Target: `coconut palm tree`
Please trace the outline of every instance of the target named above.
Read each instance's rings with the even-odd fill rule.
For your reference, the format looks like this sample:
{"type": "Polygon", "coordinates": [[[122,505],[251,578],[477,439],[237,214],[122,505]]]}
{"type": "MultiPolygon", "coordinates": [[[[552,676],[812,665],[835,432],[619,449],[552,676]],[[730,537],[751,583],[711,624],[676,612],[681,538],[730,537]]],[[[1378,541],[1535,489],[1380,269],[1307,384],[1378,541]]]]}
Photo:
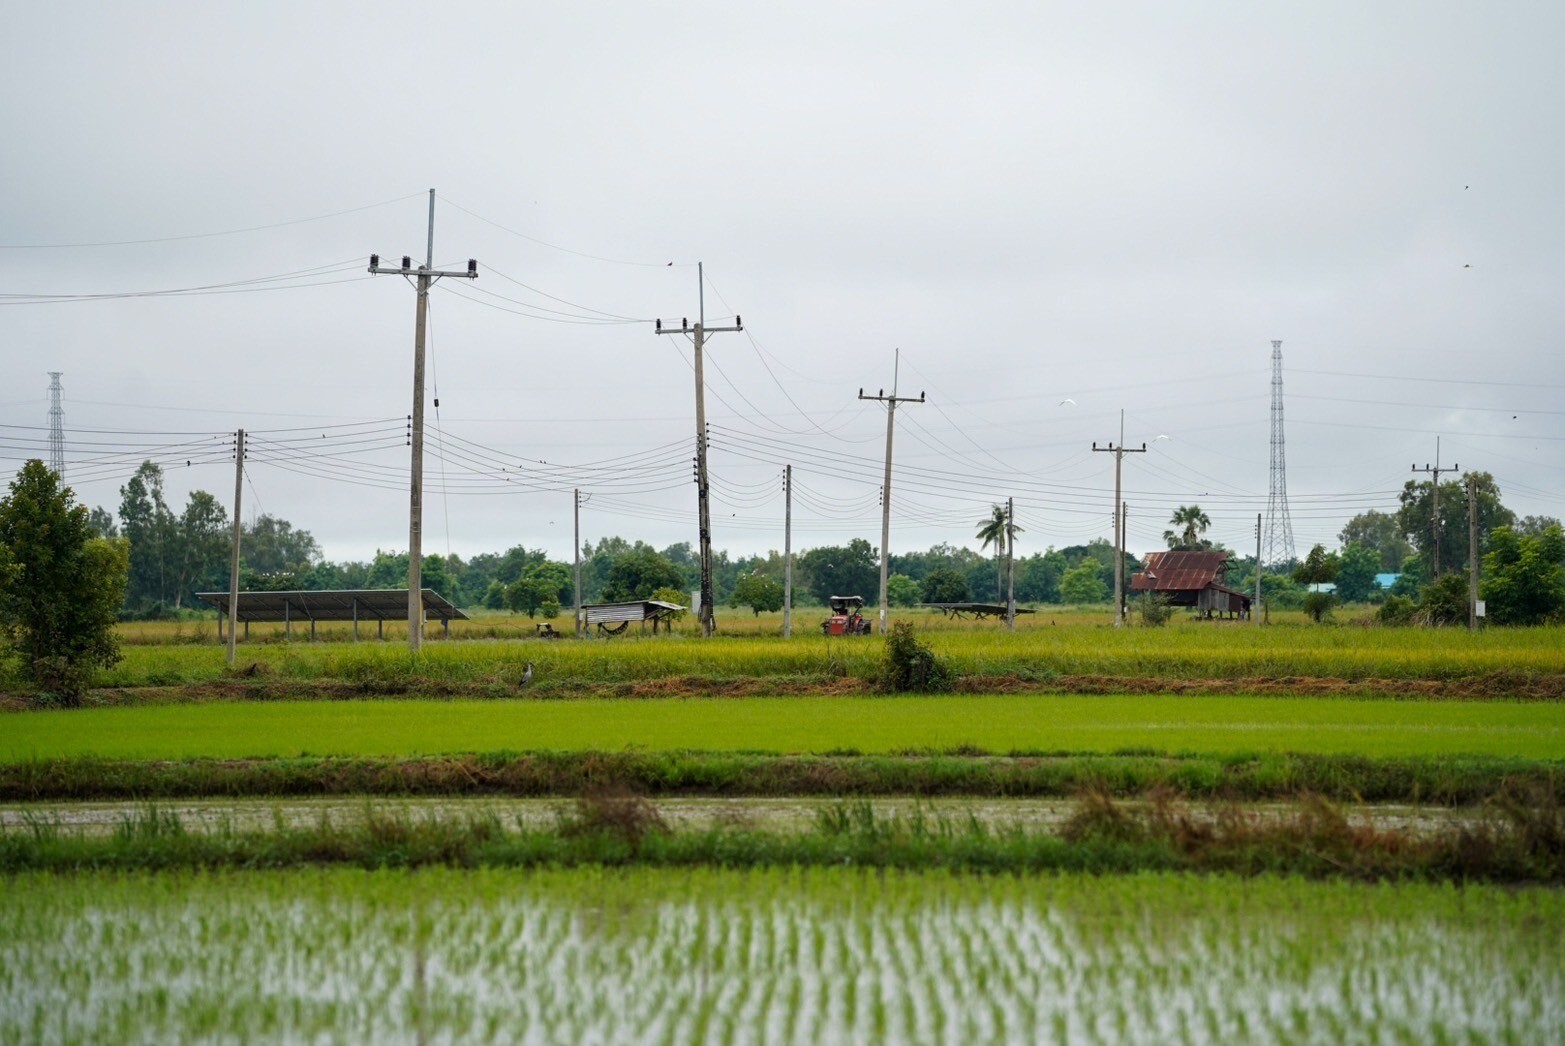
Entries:
{"type": "Polygon", "coordinates": [[[1165,540],[1171,550],[1200,550],[1208,545],[1201,536],[1210,526],[1210,518],[1196,505],[1177,507],[1170,520],[1171,526],[1178,528],[1165,531],[1165,540]]]}
{"type": "Polygon", "coordinates": [[[975,536],[982,540],[981,548],[985,549],[994,544],[997,572],[997,599],[1003,602],[1005,598],[1005,590],[1002,559],[1007,548],[1014,548],[1017,534],[1025,531],[1012,520],[1005,506],[994,504],[989,517],[979,521],[979,530],[975,536]]]}

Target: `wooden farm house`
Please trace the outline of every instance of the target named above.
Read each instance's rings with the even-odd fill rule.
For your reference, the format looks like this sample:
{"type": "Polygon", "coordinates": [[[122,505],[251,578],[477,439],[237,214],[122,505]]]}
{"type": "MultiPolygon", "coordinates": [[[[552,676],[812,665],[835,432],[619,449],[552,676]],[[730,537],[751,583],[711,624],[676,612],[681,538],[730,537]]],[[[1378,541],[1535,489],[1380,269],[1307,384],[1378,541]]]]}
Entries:
{"type": "Polygon", "coordinates": [[[1168,551],[1148,553],[1144,558],[1144,570],[1131,576],[1131,593],[1154,593],[1167,599],[1170,605],[1193,608],[1206,618],[1221,617],[1247,618],[1251,610],[1252,596],[1226,584],[1227,553],[1222,551],[1168,551]]]}

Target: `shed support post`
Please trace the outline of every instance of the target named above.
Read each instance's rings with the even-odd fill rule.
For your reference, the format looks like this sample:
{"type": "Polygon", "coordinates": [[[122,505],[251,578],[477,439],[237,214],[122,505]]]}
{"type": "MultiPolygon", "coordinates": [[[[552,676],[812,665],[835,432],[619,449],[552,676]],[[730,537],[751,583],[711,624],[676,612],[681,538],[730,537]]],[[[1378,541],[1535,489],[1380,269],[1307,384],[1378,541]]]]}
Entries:
{"type": "Polygon", "coordinates": [[[384,623],[384,618],[380,618],[377,622],[378,639],[384,641],[384,633],[383,629],[384,623]]]}
{"type": "Polygon", "coordinates": [[[244,636],[245,640],[249,640],[249,621],[247,618],[244,622],[244,636]]]}
{"type": "Polygon", "coordinates": [[[289,602],[285,598],[284,603],[284,608],[285,640],[291,638],[291,610],[289,602]]]}
{"type": "Polygon", "coordinates": [[[313,642],[316,640],[316,620],[312,613],[310,620],[310,641],[313,642]]]}
{"type": "Polygon", "coordinates": [[[449,618],[447,617],[442,617],[443,633],[443,638],[448,640],[450,635],[449,618]]]}
{"type": "Polygon", "coordinates": [[[356,596],[352,601],[353,638],[356,643],[359,639],[359,629],[358,606],[356,596]]]}

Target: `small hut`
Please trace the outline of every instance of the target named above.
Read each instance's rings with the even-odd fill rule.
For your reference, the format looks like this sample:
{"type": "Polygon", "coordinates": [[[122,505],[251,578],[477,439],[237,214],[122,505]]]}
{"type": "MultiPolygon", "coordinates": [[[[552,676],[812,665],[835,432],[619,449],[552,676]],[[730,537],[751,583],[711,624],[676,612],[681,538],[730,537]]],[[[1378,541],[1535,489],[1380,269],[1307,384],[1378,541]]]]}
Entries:
{"type": "Polygon", "coordinates": [[[1130,589],[1131,593],[1152,593],[1165,598],[1170,605],[1192,608],[1205,618],[1248,618],[1251,611],[1252,596],[1226,584],[1227,551],[1167,551],[1146,554],[1144,571],[1132,575],[1130,589]]]}

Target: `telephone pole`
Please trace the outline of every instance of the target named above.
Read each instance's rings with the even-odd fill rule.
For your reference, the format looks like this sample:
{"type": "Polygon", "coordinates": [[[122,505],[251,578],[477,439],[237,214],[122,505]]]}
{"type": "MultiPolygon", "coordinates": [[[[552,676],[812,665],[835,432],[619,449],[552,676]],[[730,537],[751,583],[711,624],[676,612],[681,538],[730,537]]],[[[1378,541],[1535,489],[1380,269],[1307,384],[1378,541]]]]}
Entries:
{"type": "Polygon", "coordinates": [[[1014,545],[1016,529],[1014,525],[1014,497],[1008,497],[1006,514],[1006,543],[1008,591],[1007,598],[1007,626],[1010,631],[1015,631],[1016,602],[1015,597],[1014,545]]]}
{"type": "Polygon", "coordinates": [[[421,572],[425,355],[428,292],[432,283],[442,277],[477,279],[477,261],[470,258],[465,271],[438,271],[433,269],[433,248],[435,205],[435,189],[429,191],[428,227],[425,265],[413,269],[410,256],[402,256],[400,268],[381,266],[379,254],[371,254],[368,271],[373,274],[385,273],[407,277],[416,276],[416,301],[411,452],[408,590],[409,610],[409,649],[414,654],[419,653],[422,641],[423,615],[421,572]]]}
{"type": "Polygon", "coordinates": [[[575,634],[578,639],[583,635],[582,607],[580,518],[580,510],[583,502],[580,488],[574,488],[574,567],[573,571],[574,583],[574,607],[575,634]]]}
{"type": "Polygon", "coordinates": [[[1478,627],[1479,555],[1476,512],[1477,500],[1477,477],[1469,473],[1466,485],[1468,524],[1469,562],[1468,567],[1469,579],[1469,630],[1476,631],[1478,627]]]}
{"type": "Polygon", "coordinates": [[[705,420],[703,351],[706,334],[722,332],[738,332],[743,330],[741,316],[735,315],[733,326],[707,327],[704,322],[704,265],[698,262],[698,319],[693,329],[684,318],[680,328],[664,328],[662,319],[656,320],[655,329],[656,334],[682,334],[692,337],[696,394],[696,481],[698,489],[698,511],[700,575],[700,617],[703,636],[709,638],[715,634],[715,619],[707,457],[708,439],[705,420]]]}
{"type": "Polygon", "coordinates": [[[245,448],[245,433],[243,428],[236,430],[235,457],[236,468],[233,513],[228,611],[228,632],[226,656],[228,667],[235,665],[236,654],[237,614],[241,551],[241,506],[245,448]]]}
{"type": "Polygon", "coordinates": [[[1114,499],[1115,565],[1114,576],[1115,628],[1124,626],[1123,602],[1124,564],[1124,545],[1121,527],[1123,513],[1121,500],[1122,488],[1121,480],[1123,455],[1127,453],[1145,453],[1147,448],[1144,442],[1139,449],[1134,448],[1128,449],[1123,446],[1124,436],[1124,409],[1120,413],[1120,441],[1118,445],[1111,443],[1100,449],[1094,441],[1091,448],[1095,452],[1113,453],[1115,461],[1115,490],[1114,499]]]}
{"type": "Polygon", "coordinates": [[[887,403],[887,431],[885,464],[882,493],[883,513],[880,555],[879,594],[879,622],[881,633],[886,633],[888,625],[888,591],[889,527],[891,496],[891,475],[895,411],[898,404],[904,402],[925,403],[925,395],[922,390],[918,398],[896,396],[899,371],[899,349],[894,366],[894,380],[892,394],[888,397],[881,388],[875,396],[866,396],[861,387],[857,398],[887,403]]]}
{"type": "Polygon", "coordinates": [[[1458,463],[1445,468],[1440,465],[1440,441],[1437,435],[1437,452],[1434,465],[1421,468],[1414,465],[1411,470],[1416,473],[1422,472],[1432,474],[1432,554],[1431,579],[1438,579],[1440,575],[1440,539],[1441,523],[1439,511],[1439,477],[1442,472],[1457,471],[1460,467],[1458,463]]]}
{"type": "Polygon", "coordinates": [[[784,638],[791,638],[791,616],[793,565],[791,550],[792,465],[785,465],[784,480],[785,504],[785,538],[784,583],[783,632],[784,638]]]}
{"type": "Polygon", "coordinates": [[[1259,625],[1262,594],[1261,546],[1262,530],[1262,515],[1258,512],[1256,524],[1256,538],[1257,544],[1255,590],[1255,596],[1251,615],[1253,624],[1259,625]]]}

